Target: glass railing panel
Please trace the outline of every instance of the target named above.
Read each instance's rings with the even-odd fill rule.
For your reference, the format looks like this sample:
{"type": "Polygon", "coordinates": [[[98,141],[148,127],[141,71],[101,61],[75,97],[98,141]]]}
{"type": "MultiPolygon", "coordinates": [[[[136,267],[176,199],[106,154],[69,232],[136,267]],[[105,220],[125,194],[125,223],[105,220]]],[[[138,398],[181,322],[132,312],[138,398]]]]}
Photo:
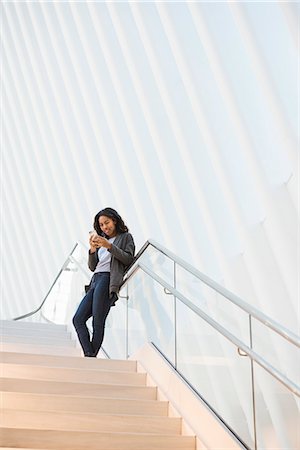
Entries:
{"type": "Polygon", "coordinates": [[[71,262],[62,272],[50,293],[48,296],[47,300],[43,306],[41,312],[44,318],[52,322],[59,324],[64,324],[70,322],[70,316],[75,313],[77,307],[84,294],[84,285],[86,281],[83,277],[78,268],[71,262]]]}
{"type": "Polygon", "coordinates": [[[213,289],[204,283],[194,275],[178,265],[176,265],[176,289],[186,297],[190,301],[216,321],[248,346],[250,345],[249,334],[249,315],[233,303],[229,301],[223,296],[213,289]]]}
{"type": "Polygon", "coordinates": [[[132,355],[143,346],[146,342],[153,342],[170,361],[174,364],[174,350],[175,346],[174,323],[174,296],[165,294],[163,287],[140,270],[130,281],[128,285],[128,354],[132,355]]]}
{"type": "Polygon", "coordinates": [[[127,286],[120,291],[120,295],[118,300],[115,305],[111,308],[106,320],[104,340],[103,341],[103,347],[111,359],[125,359],[128,357],[127,346],[127,299],[122,297],[126,297],[127,293],[127,286]]]}
{"type": "Polygon", "coordinates": [[[71,324],[73,316],[81,300],[85,294],[84,286],[88,284],[92,276],[92,275],[87,266],[87,253],[86,249],[79,245],[78,245],[71,257],[71,260],[67,263],[62,271],[57,278],[44,304],[41,309],[40,314],[43,319],[59,324],[71,324]]]}
{"type": "Polygon", "coordinates": [[[258,449],[269,450],[295,450],[300,448],[300,399],[293,394],[280,382],[254,362],[254,381],[255,403],[256,429],[258,449]]]}
{"type": "Polygon", "coordinates": [[[177,369],[199,393],[203,398],[218,414],[224,421],[249,447],[253,448],[254,436],[254,430],[252,400],[251,369],[250,359],[239,355],[237,347],[219,333],[214,328],[179,301],[176,300],[176,319],[177,369]]]}
{"type": "Polygon", "coordinates": [[[142,263],[148,268],[154,272],[159,276],[166,282],[174,287],[174,262],[168,257],[162,253],[158,250],[151,246],[150,245],[142,255],[138,261],[142,263]]]}
{"type": "Polygon", "coordinates": [[[264,324],[252,317],[251,320],[253,350],[257,353],[267,362],[300,387],[300,349],[296,346],[271,329],[265,326],[264,324]]]}

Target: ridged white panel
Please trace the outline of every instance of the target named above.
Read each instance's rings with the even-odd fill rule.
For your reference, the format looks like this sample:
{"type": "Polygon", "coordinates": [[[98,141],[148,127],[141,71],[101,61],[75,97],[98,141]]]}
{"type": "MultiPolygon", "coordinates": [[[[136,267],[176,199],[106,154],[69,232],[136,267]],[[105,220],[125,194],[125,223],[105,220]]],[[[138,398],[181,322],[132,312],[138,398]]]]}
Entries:
{"type": "Polygon", "coordinates": [[[75,241],[85,241],[95,213],[102,207],[110,205],[121,212],[134,235],[138,247],[151,236],[294,331],[298,329],[297,276],[299,265],[297,260],[298,180],[298,72],[297,5],[290,3],[128,2],[2,2],[2,147],[3,186],[2,195],[2,276],[3,280],[2,315],[7,318],[29,311],[39,304],[75,241]]]}

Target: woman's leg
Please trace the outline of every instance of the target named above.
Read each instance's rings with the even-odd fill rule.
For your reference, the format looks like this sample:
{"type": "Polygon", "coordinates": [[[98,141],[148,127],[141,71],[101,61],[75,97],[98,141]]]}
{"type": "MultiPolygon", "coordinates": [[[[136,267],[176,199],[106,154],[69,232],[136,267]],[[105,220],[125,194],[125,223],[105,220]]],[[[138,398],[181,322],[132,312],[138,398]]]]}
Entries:
{"type": "Polygon", "coordinates": [[[95,282],[95,286],[94,293],[92,309],[93,323],[93,330],[92,345],[94,356],[97,356],[102,344],[104,336],[105,322],[110,309],[111,303],[109,299],[109,282],[110,278],[109,273],[102,273],[104,274],[99,274],[95,282]]]}
{"type": "Polygon", "coordinates": [[[93,356],[93,350],[92,345],[90,341],[90,336],[89,331],[86,324],[87,320],[92,316],[92,312],[93,296],[94,289],[90,289],[83,299],[79,305],[77,310],[73,318],[73,324],[77,333],[79,340],[85,356],[93,356]]]}

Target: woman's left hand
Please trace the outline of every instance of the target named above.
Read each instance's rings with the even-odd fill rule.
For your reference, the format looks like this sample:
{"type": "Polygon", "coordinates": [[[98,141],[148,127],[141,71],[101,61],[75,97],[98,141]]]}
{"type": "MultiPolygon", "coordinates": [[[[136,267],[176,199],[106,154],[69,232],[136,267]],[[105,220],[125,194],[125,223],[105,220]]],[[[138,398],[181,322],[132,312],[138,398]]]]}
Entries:
{"type": "Polygon", "coordinates": [[[105,238],[100,236],[98,236],[94,238],[94,242],[98,245],[96,246],[103,247],[109,249],[110,249],[112,244],[105,238]]]}

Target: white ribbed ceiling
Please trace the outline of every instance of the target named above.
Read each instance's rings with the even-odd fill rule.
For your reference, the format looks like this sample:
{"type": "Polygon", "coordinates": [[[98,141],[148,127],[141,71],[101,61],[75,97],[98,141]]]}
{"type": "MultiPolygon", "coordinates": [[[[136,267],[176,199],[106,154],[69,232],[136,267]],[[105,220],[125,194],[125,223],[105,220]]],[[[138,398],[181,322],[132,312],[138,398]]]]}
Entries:
{"type": "Polygon", "coordinates": [[[297,282],[299,269],[297,224],[299,200],[298,170],[299,126],[299,4],[291,2],[23,2],[7,1],[1,3],[2,131],[2,250],[2,311],[4,318],[24,313],[39,304],[76,240],[86,241],[95,213],[104,206],[112,206],[122,213],[140,248],[147,238],[152,237],[285,325],[297,330],[297,282]]]}

